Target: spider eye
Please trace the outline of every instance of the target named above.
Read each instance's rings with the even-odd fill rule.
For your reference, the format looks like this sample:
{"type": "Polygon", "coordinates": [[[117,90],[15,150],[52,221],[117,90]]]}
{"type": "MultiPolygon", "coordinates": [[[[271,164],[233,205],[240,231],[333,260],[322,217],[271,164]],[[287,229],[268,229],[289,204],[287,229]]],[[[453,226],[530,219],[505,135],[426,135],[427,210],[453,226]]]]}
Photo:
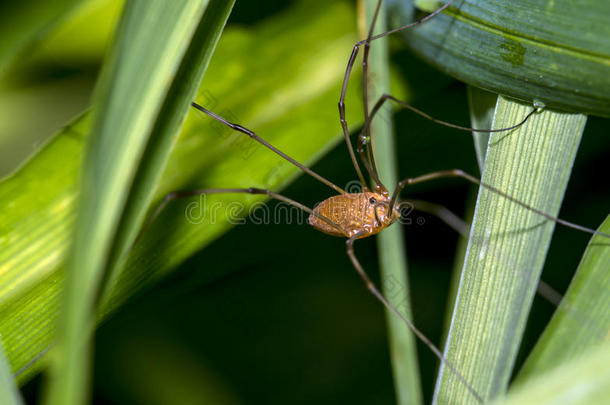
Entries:
{"type": "Polygon", "coordinates": [[[371,205],[372,204],[374,204],[378,201],[373,197],[371,197],[369,201],[371,205]]]}

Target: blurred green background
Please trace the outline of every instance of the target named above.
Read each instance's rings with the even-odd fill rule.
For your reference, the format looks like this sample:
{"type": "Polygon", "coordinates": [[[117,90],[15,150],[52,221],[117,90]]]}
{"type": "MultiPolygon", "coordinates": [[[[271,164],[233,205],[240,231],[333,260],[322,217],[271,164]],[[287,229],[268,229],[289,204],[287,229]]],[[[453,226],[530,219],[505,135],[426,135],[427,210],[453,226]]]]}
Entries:
{"type": "MultiPolygon", "coordinates": [[[[346,258],[344,240],[323,235],[305,225],[281,224],[254,225],[250,222],[235,228],[188,260],[170,277],[139,294],[101,325],[96,337],[94,404],[194,404],[373,403],[395,403],[382,307],[368,293],[346,258]]],[[[119,8],[117,2],[97,1],[101,8],[92,10],[102,28],[70,27],[58,34],[77,42],[80,36],[95,35],[87,52],[70,52],[71,41],[65,41],[66,50],[42,46],[0,85],[0,174],[7,174],[65,124],[87,108],[106,43],[119,8]]],[[[415,322],[433,342],[439,342],[458,235],[435,219],[422,213],[424,224],[405,226],[415,322]]],[[[479,175],[471,135],[440,127],[404,111],[395,114],[400,173],[405,177],[442,169],[460,168],[479,175]]],[[[605,168],[610,157],[607,120],[590,117],[560,216],[586,226],[596,227],[606,215],[610,191],[605,168]]],[[[399,37],[390,42],[397,89],[419,108],[446,121],[468,125],[466,86],[428,67],[405,50],[399,37]]],[[[542,278],[560,292],[564,292],[589,237],[574,231],[557,228],[542,278]]],[[[297,1],[269,1],[259,4],[238,0],[227,29],[244,32],[263,25],[290,9],[297,1]]],[[[445,205],[464,216],[476,190],[458,180],[419,186],[407,195],[445,205]]],[[[342,186],[355,178],[344,144],[340,144],[312,168],[342,186]]],[[[282,193],[310,206],[329,196],[328,188],[303,175],[282,193]]],[[[522,348],[521,362],[551,315],[553,306],[537,297],[522,348]]],[[[436,358],[420,344],[419,351],[425,397],[430,399],[437,366],[436,358]]],[[[371,239],[358,242],[355,249],[365,268],[376,274],[375,242],[371,239]]],[[[40,375],[22,387],[28,403],[36,403],[42,392],[40,375]]],[[[273,80],[253,66],[252,81],[273,80]]],[[[212,58],[210,69],[223,62],[212,58]]],[[[334,102],[326,108],[337,110],[334,102]]],[[[345,61],[351,50],[345,49],[345,61]]]]}

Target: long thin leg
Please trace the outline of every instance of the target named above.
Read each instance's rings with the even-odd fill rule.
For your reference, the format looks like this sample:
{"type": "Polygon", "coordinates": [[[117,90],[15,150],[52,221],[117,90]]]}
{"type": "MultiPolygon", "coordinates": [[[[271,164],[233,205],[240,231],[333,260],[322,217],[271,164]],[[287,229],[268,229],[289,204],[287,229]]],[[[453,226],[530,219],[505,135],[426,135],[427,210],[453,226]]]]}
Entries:
{"type": "Polygon", "coordinates": [[[433,12],[420,19],[410,23],[379,34],[372,37],[369,42],[387,36],[394,34],[394,33],[408,29],[423,23],[433,18],[442,12],[453,4],[455,0],[450,0],[442,6],[433,12]]]}
{"type": "Polygon", "coordinates": [[[559,306],[563,298],[562,295],[541,279],[540,279],[537,286],[537,290],[538,294],[545,298],[548,301],[556,307],[560,307],[559,306]]]}
{"type": "MultiPolygon", "coordinates": [[[[467,238],[470,228],[468,224],[447,208],[442,205],[431,203],[425,201],[409,199],[405,199],[398,202],[406,202],[413,205],[414,209],[434,215],[440,219],[446,224],[457,232],[463,237],[467,238]]],[[[543,280],[539,280],[536,292],[556,307],[558,307],[562,299],[562,295],[545,282],[543,280]]]]}
{"type": "Polygon", "coordinates": [[[294,200],[266,189],[252,188],[212,188],[208,189],[198,189],[177,191],[167,194],[159,204],[147,222],[142,228],[138,236],[133,243],[132,249],[145,232],[171,201],[184,198],[205,194],[252,194],[265,195],[296,207],[308,213],[317,217],[326,222],[331,226],[344,233],[343,228],[328,218],[314,211],[308,207],[294,200]]]}
{"type": "Polygon", "coordinates": [[[482,398],[466,380],[458,370],[446,359],[438,348],[408,319],[404,316],[392,305],[387,300],[380,292],[370,279],[355,255],[353,247],[354,241],[363,234],[357,233],[346,241],[346,252],[358,274],[365,284],[370,293],[376,297],[384,306],[398,316],[413,333],[437,356],[441,362],[449,368],[464,385],[478,402],[483,403],[482,398]]]}
{"type": "Polygon", "coordinates": [[[365,137],[373,119],[377,113],[386,101],[390,100],[407,109],[435,123],[458,130],[490,133],[510,131],[517,128],[524,124],[531,116],[540,110],[539,108],[533,107],[532,111],[528,113],[522,121],[509,127],[498,129],[480,129],[462,126],[450,123],[436,118],[401,100],[400,100],[389,94],[383,94],[375,104],[371,112],[369,119],[365,121],[359,138],[365,137]]]}
{"type": "Polygon", "coordinates": [[[363,186],[363,191],[369,190],[366,186],[367,183],[358,164],[358,162],[351,142],[345,111],[345,98],[347,90],[348,79],[351,73],[360,45],[360,42],[354,46],[347,65],[342,87],[340,98],[338,105],[341,126],[348,151],[359,180],[363,186]]]}
{"type": "MultiPolygon", "coordinates": [[[[442,12],[452,4],[455,0],[450,0],[430,14],[416,21],[371,37],[357,42],[354,45],[345,69],[345,74],[343,77],[343,83],[341,87],[341,95],[339,98],[339,119],[340,119],[346,146],[359,179],[362,184],[367,184],[361,171],[349,135],[349,131],[345,114],[345,96],[347,92],[347,85],[353,69],[361,46],[367,44],[368,47],[372,41],[415,26],[427,21],[442,12]]],[[[380,0],[376,8],[379,9],[382,0],[380,0]]],[[[373,19],[373,26],[370,28],[373,28],[375,19],[373,19]]],[[[365,105],[365,110],[367,109],[365,105]]]]}
{"type": "Polygon", "coordinates": [[[454,124],[435,118],[411,105],[405,102],[400,100],[389,94],[383,94],[376,103],[367,119],[365,119],[361,132],[358,138],[359,145],[358,150],[362,161],[368,172],[373,174],[373,178],[378,180],[376,167],[372,155],[372,142],[370,141],[369,130],[373,119],[386,101],[390,100],[411,111],[438,124],[452,128],[465,131],[472,131],[488,133],[509,131],[517,128],[522,125],[535,113],[540,110],[537,108],[533,108],[522,121],[510,127],[498,129],[479,129],[461,126],[454,124]],[[365,155],[365,147],[367,152],[365,155]]]}
{"type": "Polygon", "coordinates": [[[348,125],[346,120],[345,107],[345,98],[348,84],[355,61],[361,46],[367,44],[375,40],[386,36],[418,25],[434,17],[449,7],[455,0],[449,0],[448,2],[430,14],[422,18],[411,23],[357,42],[354,46],[351,53],[347,64],[342,86],[340,98],[338,105],[340,120],[346,143],[351,160],[359,179],[363,185],[367,184],[358,164],[350,139],[348,125]]]}
{"type": "Polygon", "coordinates": [[[345,191],[330,181],[300,163],[275,147],[260,137],[252,131],[240,125],[228,121],[220,116],[200,105],[192,101],[191,105],[198,110],[204,113],[234,130],[242,133],[248,135],[248,136],[299,168],[304,172],[332,188],[340,194],[346,194],[345,191]]]}
{"type": "Polygon", "coordinates": [[[370,142],[370,138],[365,136],[361,134],[358,139],[359,139],[357,150],[360,157],[361,161],[367,172],[372,179],[374,183],[374,191],[382,193],[387,192],[387,188],[383,184],[379,178],[372,153],[372,142],[370,142]]]}
{"type": "MultiPolygon", "coordinates": [[[[442,205],[431,203],[424,201],[409,199],[404,199],[399,201],[399,203],[406,202],[413,205],[413,209],[429,213],[436,216],[466,239],[468,236],[470,226],[450,210],[442,205]]],[[[562,299],[562,295],[545,282],[543,280],[539,280],[536,292],[556,307],[558,307],[562,299]]]]}
{"type": "Polygon", "coordinates": [[[450,210],[442,205],[414,199],[404,199],[399,201],[399,205],[402,201],[412,205],[414,209],[420,211],[428,213],[437,217],[463,237],[467,238],[469,233],[470,228],[469,225],[450,210]]]}
{"type": "MultiPolygon", "coordinates": [[[[376,192],[387,192],[386,188],[381,181],[379,177],[374,157],[373,145],[369,136],[369,125],[363,131],[363,135],[359,137],[358,142],[359,142],[358,151],[361,155],[361,159],[370,176],[375,184],[374,188],[376,192]]],[[[364,46],[362,62],[362,92],[363,98],[364,120],[365,123],[369,121],[368,80],[368,64],[370,49],[370,43],[382,4],[382,0],[378,0],[364,46]]]]}
{"type": "Polygon", "coordinates": [[[412,178],[405,179],[399,182],[392,197],[389,209],[391,213],[400,193],[406,186],[437,179],[458,177],[485,188],[505,198],[510,201],[535,213],[547,219],[567,227],[595,235],[599,235],[610,238],[610,234],[605,233],[564,220],[548,214],[529,205],[494,187],[483,182],[477,178],[459,169],[439,171],[412,178]]]}

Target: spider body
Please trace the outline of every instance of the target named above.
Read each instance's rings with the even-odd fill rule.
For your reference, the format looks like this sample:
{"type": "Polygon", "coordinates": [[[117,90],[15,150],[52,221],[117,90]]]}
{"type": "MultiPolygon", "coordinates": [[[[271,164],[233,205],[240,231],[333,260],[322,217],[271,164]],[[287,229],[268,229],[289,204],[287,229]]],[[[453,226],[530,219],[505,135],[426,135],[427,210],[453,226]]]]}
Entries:
{"type": "Polygon", "coordinates": [[[318,230],[329,235],[350,238],[358,233],[357,239],[364,238],[380,232],[400,217],[400,213],[395,206],[393,215],[389,214],[390,199],[387,193],[367,192],[341,194],[330,197],[323,201],[315,207],[314,211],[317,215],[311,214],[309,218],[309,224],[318,230]],[[319,216],[326,217],[339,226],[341,229],[332,226],[327,222],[322,220],[319,216]]]}

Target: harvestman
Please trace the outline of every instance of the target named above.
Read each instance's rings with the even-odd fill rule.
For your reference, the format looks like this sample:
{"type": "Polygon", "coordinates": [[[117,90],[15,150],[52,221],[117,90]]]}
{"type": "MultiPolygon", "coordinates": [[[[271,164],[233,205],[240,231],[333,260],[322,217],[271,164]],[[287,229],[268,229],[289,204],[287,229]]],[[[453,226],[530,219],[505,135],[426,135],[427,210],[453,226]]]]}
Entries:
{"type": "MultiPolygon", "coordinates": [[[[437,10],[419,20],[377,35],[373,35],[375,24],[383,0],[378,0],[367,38],[355,43],[347,65],[338,106],[341,125],[350,157],[363,189],[357,193],[349,193],[284,153],[247,128],[229,121],[193,101],[192,106],[235,131],[243,133],[319,181],[339,193],[323,201],[312,210],[301,203],[267,189],[253,188],[218,188],[177,191],[167,194],[153,213],[144,229],[152,223],[170,201],[182,198],[205,194],[261,194],[286,203],[309,213],[309,224],[323,233],[346,238],[346,252],[355,269],[369,291],[389,310],[398,316],[406,325],[457,377],[477,400],[482,403],[482,398],[440,351],[415,325],[386,300],[368,276],[355,255],[353,245],[355,240],[368,237],[382,231],[396,221],[401,214],[398,208],[401,202],[397,197],[406,186],[441,178],[458,177],[485,188],[547,219],[568,227],[593,234],[600,234],[610,239],[610,235],[563,220],[536,209],[458,169],[439,171],[399,181],[392,196],[380,180],[375,163],[369,132],[371,122],[384,103],[389,100],[439,124],[466,131],[489,132],[509,131],[523,125],[538,109],[534,108],[521,122],[508,128],[492,130],[473,129],[452,124],[439,120],[388,94],[382,95],[369,112],[367,105],[367,65],[370,43],[375,40],[420,24],[434,17],[450,6],[455,0],[449,1],[437,10]],[[362,65],[363,73],[364,125],[359,135],[357,152],[374,185],[369,189],[358,163],[350,138],[345,112],[345,98],[349,79],[360,47],[364,47],[362,65]]],[[[415,201],[414,208],[432,213],[463,235],[464,229],[443,206],[415,201]]]]}

